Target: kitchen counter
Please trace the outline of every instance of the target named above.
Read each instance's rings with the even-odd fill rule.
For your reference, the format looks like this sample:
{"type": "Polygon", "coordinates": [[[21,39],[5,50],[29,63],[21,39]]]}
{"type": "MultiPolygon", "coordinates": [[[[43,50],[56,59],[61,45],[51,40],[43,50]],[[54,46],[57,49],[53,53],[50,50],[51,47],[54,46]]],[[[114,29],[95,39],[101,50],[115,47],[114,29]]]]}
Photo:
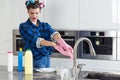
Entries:
{"type": "Polygon", "coordinates": [[[0,66],[0,80],[60,80],[60,78],[58,78],[58,77],[56,73],[56,72],[42,73],[38,72],[34,72],[33,75],[26,75],[25,76],[24,71],[19,72],[21,71],[17,71],[17,67],[14,67],[14,71],[12,72],[8,72],[7,70],[7,66],[0,66]]]}
{"type": "MultiPolygon", "coordinates": [[[[61,80],[60,77],[55,73],[57,72],[46,73],[34,72],[33,75],[26,75],[25,76],[24,71],[20,71],[22,72],[18,71],[17,72],[17,68],[15,65],[14,68],[13,72],[8,72],[7,70],[7,66],[0,66],[0,80],[61,80]]],[[[79,80],[98,80],[96,79],[86,79],[82,78],[79,80]]],[[[83,72],[82,77],[86,75],[84,74],[83,72]]]]}
{"type": "MultiPolygon", "coordinates": [[[[61,76],[58,76],[56,72],[51,72],[45,73],[35,72],[34,70],[33,75],[26,75],[25,76],[24,71],[19,72],[18,70],[17,72],[17,67],[14,67],[14,71],[12,72],[8,72],[7,70],[7,66],[0,66],[0,80],[61,80],[60,77],[61,76]]],[[[120,80],[120,73],[115,72],[115,73],[106,72],[102,72],[90,71],[81,71],[81,73],[79,75],[79,79],[82,80],[120,80]]]]}

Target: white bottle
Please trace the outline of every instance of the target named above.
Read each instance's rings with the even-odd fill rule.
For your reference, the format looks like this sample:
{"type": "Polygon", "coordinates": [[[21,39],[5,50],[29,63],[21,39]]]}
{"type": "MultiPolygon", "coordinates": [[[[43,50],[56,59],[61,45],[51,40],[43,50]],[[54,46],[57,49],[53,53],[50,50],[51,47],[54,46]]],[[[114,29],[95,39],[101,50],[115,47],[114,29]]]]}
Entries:
{"type": "Polygon", "coordinates": [[[32,56],[33,58],[31,50],[29,48],[25,53],[25,74],[33,74],[33,59],[32,56]]]}
{"type": "Polygon", "coordinates": [[[8,72],[12,72],[13,70],[13,52],[8,52],[8,72]]]}

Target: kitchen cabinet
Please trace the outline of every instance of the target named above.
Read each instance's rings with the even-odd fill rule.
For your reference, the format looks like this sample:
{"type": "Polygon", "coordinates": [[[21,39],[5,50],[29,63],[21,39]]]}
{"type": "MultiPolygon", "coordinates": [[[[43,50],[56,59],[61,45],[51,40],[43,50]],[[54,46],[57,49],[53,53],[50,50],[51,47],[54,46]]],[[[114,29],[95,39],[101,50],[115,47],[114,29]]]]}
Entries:
{"type": "Polygon", "coordinates": [[[44,9],[44,20],[50,24],[51,24],[51,25],[53,28],[62,29],[64,30],[65,29],[69,30],[68,29],[74,30],[74,29],[78,30],[79,29],[78,24],[78,0],[47,0],[47,5],[44,9]]]}
{"type": "Polygon", "coordinates": [[[117,0],[79,0],[79,22],[80,30],[113,30],[117,29],[117,0]]]}
{"type": "MultiPolygon", "coordinates": [[[[116,0],[118,1],[117,4],[118,2],[117,6],[118,5],[117,11],[118,9],[118,16],[117,18],[118,22],[118,26],[117,24],[119,31],[120,29],[120,0],[116,0]]],[[[120,36],[119,35],[119,37],[120,37],[120,36]]]]}

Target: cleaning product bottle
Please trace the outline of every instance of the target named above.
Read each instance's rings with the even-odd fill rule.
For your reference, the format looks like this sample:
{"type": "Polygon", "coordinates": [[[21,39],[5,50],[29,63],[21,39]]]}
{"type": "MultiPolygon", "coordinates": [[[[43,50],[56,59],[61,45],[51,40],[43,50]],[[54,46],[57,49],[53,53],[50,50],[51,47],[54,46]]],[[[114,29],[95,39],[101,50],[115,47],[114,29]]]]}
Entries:
{"type": "Polygon", "coordinates": [[[23,55],[22,48],[20,48],[20,50],[18,52],[18,71],[23,71],[23,55]]]}
{"type": "Polygon", "coordinates": [[[9,51],[8,54],[8,72],[12,72],[13,70],[13,52],[9,51]]]}
{"type": "Polygon", "coordinates": [[[32,53],[30,49],[27,49],[25,53],[25,74],[33,74],[33,58],[32,53]]]}

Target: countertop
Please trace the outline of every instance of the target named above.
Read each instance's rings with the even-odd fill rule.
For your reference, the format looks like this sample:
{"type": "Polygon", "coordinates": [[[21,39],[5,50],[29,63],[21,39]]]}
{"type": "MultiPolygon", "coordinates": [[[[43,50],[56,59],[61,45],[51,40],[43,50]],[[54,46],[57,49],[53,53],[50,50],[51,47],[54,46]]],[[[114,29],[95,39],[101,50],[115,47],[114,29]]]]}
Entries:
{"type": "MultiPolygon", "coordinates": [[[[7,70],[7,66],[0,66],[0,80],[61,80],[57,73],[55,72],[51,72],[45,73],[35,72],[34,70],[33,75],[26,75],[25,76],[24,71],[17,71],[17,66],[14,66],[14,68],[13,72],[8,72],[7,70]]],[[[120,73],[115,73],[117,72],[113,73],[105,72],[101,72],[87,71],[81,71],[79,77],[80,79],[78,80],[114,80],[112,79],[116,80],[120,80],[120,73]],[[90,78],[87,78],[88,77],[90,78]]]]}
{"type": "Polygon", "coordinates": [[[7,66],[0,66],[0,80],[60,80],[60,78],[58,78],[58,77],[56,73],[56,72],[43,73],[37,72],[33,72],[33,75],[26,75],[25,76],[24,71],[19,72],[21,71],[17,71],[17,67],[14,67],[14,68],[13,72],[8,72],[7,70],[7,66]]]}
{"type": "MultiPolygon", "coordinates": [[[[33,75],[26,75],[25,76],[24,71],[20,71],[22,72],[18,71],[17,70],[17,66],[14,66],[13,69],[14,69],[13,72],[8,72],[7,70],[7,66],[1,66],[0,64],[0,80],[62,80],[60,78],[56,73],[56,72],[43,73],[37,72],[33,72],[33,75]]],[[[95,79],[79,79],[82,80],[97,80],[95,79]]]]}

